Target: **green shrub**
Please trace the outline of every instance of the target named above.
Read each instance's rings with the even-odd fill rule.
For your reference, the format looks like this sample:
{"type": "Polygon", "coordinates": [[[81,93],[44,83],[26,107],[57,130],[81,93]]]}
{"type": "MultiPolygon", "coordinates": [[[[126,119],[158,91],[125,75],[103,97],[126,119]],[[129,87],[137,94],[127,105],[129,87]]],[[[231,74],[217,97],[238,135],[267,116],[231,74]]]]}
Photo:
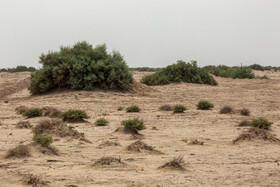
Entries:
{"type": "Polygon", "coordinates": [[[138,67],[134,68],[128,68],[132,71],[137,71],[144,72],[142,71],[147,72],[156,72],[161,70],[164,68],[158,68],[144,67],[138,67]]]}
{"type": "Polygon", "coordinates": [[[83,120],[89,118],[89,117],[84,110],[71,109],[65,112],[61,115],[63,120],[63,121],[74,122],[85,121],[83,120]]]}
{"type": "Polygon", "coordinates": [[[122,121],[122,125],[125,126],[125,127],[135,131],[146,129],[146,125],[145,127],[143,120],[139,120],[138,118],[133,118],[135,119],[130,119],[122,121]]]}
{"type": "Polygon", "coordinates": [[[233,111],[232,107],[228,106],[224,106],[220,111],[220,114],[227,114],[232,112],[233,111]]]}
{"type": "Polygon", "coordinates": [[[133,106],[130,106],[126,108],[126,112],[140,112],[141,111],[140,107],[136,105],[131,105],[133,106]]]}
{"type": "Polygon", "coordinates": [[[206,110],[210,109],[214,107],[214,105],[208,101],[204,100],[200,100],[197,105],[198,110],[199,109],[206,110]]]}
{"type": "Polygon", "coordinates": [[[266,76],[268,75],[264,75],[262,76],[256,76],[257,79],[268,79],[270,78],[266,76]]]}
{"type": "Polygon", "coordinates": [[[218,65],[220,66],[207,66],[203,68],[205,70],[214,75],[227,78],[232,78],[237,79],[235,78],[244,79],[246,78],[251,79],[255,78],[255,76],[251,69],[249,67],[243,66],[240,67],[238,66],[231,67],[223,65],[218,65]]]}
{"type": "Polygon", "coordinates": [[[119,106],[117,110],[120,111],[124,110],[124,107],[123,106],[119,106]]]}
{"type": "Polygon", "coordinates": [[[192,61],[191,63],[187,63],[183,61],[178,61],[176,64],[170,65],[165,68],[153,74],[144,76],[141,81],[143,83],[147,85],[161,85],[168,84],[174,82],[180,82],[193,83],[202,84],[217,85],[217,83],[212,76],[209,75],[206,70],[203,69],[198,67],[196,61],[192,61]]]}
{"type": "Polygon", "coordinates": [[[33,141],[37,142],[43,145],[48,145],[52,143],[53,141],[53,140],[52,136],[47,136],[39,134],[35,134],[33,137],[33,141]]]}
{"type": "Polygon", "coordinates": [[[27,109],[24,113],[23,111],[22,115],[29,118],[33,117],[42,116],[43,112],[43,110],[39,108],[31,108],[27,109]]]}
{"type": "Polygon", "coordinates": [[[129,89],[133,80],[132,75],[122,56],[118,52],[114,51],[112,54],[108,53],[105,45],[101,45],[94,48],[86,42],[79,42],[72,47],[61,47],[59,52],[50,52],[47,54],[42,54],[40,57],[40,62],[43,66],[42,68],[31,74],[31,82],[29,89],[32,94],[38,94],[58,88],[70,88],[80,90],[94,90],[95,88],[108,89],[129,89]]]}
{"type": "Polygon", "coordinates": [[[270,127],[273,123],[268,121],[267,119],[263,118],[256,118],[258,119],[254,119],[251,123],[250,121],[250,126],[251,126],[264,129],[269,129],[270,127]]]}
{"type": "Polygon", "coordinates": [[[160,105],[159,110],[164,111],[172,111],[172,106],[168,104],[166,104],[161,106],[160,105]]]}
{"type": "Polygon", "coordinates": [[[97,122],[93,123],[97,126],[104,126],[108,125],[109,121],[107,121],[107,120],[103,118],[99,118],[98,120],[95,121],[97,122]]]}
{"type": "Polygon", "coordinates": [[[179,104],[177,104],[173,106],[173,109],[174,113],[182,113],[186,110],[188,109],[183,105],[179,104]]]}

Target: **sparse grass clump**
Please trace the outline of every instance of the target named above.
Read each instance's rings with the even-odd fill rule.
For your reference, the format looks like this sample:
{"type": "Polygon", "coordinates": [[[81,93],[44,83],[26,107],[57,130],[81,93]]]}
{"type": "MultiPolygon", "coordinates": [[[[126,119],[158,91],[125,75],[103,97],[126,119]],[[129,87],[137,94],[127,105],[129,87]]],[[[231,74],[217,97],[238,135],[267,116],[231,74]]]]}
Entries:
{"type": "Polygon", "coordinates": [[[184,105],[180,104],[177,104],[173,106],[173,112],[176,113],[184,113],[185,109],[186,111],[187,109],[184,105]]]}
{"type": "Polygon", "coordinates": [[[117,110],[120,111],[124,110],[124,107],[123,106],[119,106],[117,110]]]}
{"type": "Polygon", "coordinates": [[[44,107],[42,108],[43,112],[43,115],[46,116],[53,118],[61,116],[62,112],[59,110],[55,108],[51,107],[44,107]]]}
{"type": "Polygon", "coordinates": [[[33,141],[40,143],[42,145],[48,145],[52,143],[53,143],[53,139],[52,136],[47,136],[39,134],[35,134],[33,137],[33,141]]]}
{"type": "Polygon", "coordinates": [[[208,110],[214,107],[214,105],[208,101],[206,100],[200,100],[197,105],[197,108],[203,110],[208,110]]]}
{"type": "Polygon", "coordinates": [[[140,112],[141,111],[140,107],[136,105],[131,105],[133,106],[130,106],[126,108],[126,112],[140,112]]]}
{"type": "Polygon", "coordinates": [[[135,119],[130,119],[122,121],[122,125],[126,127],[127,128],[132,129],[130,130],[136,131],[146,129],[146,125],[145,127],[143,120],[139,120],[138,118],[133,118],[135,119]]]}
{"type": "Polygon", "coordinates": [[[250,126],[259,128],[263,129],[267,129],[266,130],[270,128],[270,127],[273,123],[264,118],[260,117],[261,118],[254,119],[251,123],[250,121],[250,126]]]}
{"type": "Polygon", "coordinates": [[[224,106],[220,111],[220,114],[228,114],[233,112],[233,111],[232,107],[228,106],[224,106]]]}
{"type": "Polygon", "coordinates": [[[17,114],[22,114],[28,110],[28,108],[24,106],[18,106],[15,110],[17,114]]]}
{"type": "Polygon", "coordinates": [[[246,120],[242,120],[244,121],[240,122],[238,126],[242,127],[245,126],[250,126],[250,122],[246,120]]]}
{"type": "Polygon", "coordinates": [[[183,167],[186,165],[182,156],[177,157],[179,158],[175,158],[172,160],[159,167],[159,169],[166,169],[177,170],[183,171],[187,170],[183,167]]]}
{"type": "Polygon", "coordinates": [[[99,118],[99,120],[98,118],[94,124],[97,126],[105,126],[109,124],[109,121],[104,118],[99,118]]]}
{"type": "Polygon", "coordinates": [[[240,114],[244,116],[250,116],[250,111],[248,109],[244,108],[240,110],[240,114]]]}
{"type": "Polygon", "coordinates": [[[166,104],[159,107],[160,112],[161,111],[172,111],[172,106],[168,104],[166,104]]]}
{"type": "Polygon", "coordinates": [[[85,121],[83,120],[89,118],[89,117],[84,110],[71,109],[65,112],[61,115],[63,120],[63,121],[72,122],[76,122],[85,121]]]}
{"type": "Polygon", "coordinates": [[[163,85],[173,83],[177,83],[181,82],[192,83],[202,84],[217,85],[217,83],[214,78],[210,75],[209,75],[207,71],[197,66],[197,62],[195,61],[190,62],[192,63],[187,63],[183,61],[178,61],[176,64],[170,65],[157,72],[150,75],[144,76],[141,81],[143,84],[150,85],[163,85]]]}
{"type": "Polygon", "coordinates": [[[48,183],[47,182],[42,180],[39,176],[31,174],[29,174],[23,178],[23,183],[26,185],[32,185],[32,187],[37,187],[44,186],[48,183]]]}
{"type": "Polygon", "coordinates": [[[34,117],[42,116],[43,112],[43,110],[39,108],[31,108],[27,109],[24,113],[23,111],[22,115],[29,118],[34,117]]]}
{"type": "Polygon", "coordinates": [[[30,151],[28,146],[26,145],[19,145],[19,146],[13,149],[8,151],[7,155],[5,157],[6,159],[13,158],[18,158],[29,157],[30,155],[30,151]]]}
{"type": "Polygon", "coordinates": [[[29,89],[32,94],[38,94],[59,88],[69,88],[79,90],[94,90],[95,88],[108,89],[121,89],[128,90],[133,80],[132,75],[122,56],[119,52],[108,53],[107,50],[106,45],[99,45],[94,48],[86,42],[78,42],[72,47],[61,47],[58,52],[50,52],[47,54],[42,54],[40,57],[40,63],[42,64],[42,68],[36,71],[31,74],[31,82],[29,89]]]}

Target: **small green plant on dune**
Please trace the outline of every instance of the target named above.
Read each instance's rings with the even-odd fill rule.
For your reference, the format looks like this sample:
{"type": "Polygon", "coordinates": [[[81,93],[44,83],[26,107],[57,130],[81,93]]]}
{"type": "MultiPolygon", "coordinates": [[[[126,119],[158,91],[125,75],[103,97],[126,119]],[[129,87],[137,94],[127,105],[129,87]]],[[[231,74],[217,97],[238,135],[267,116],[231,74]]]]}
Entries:
{"type": "Polygon", "coordinates": [[[173,106],[173,112],[176,113],[182,113],[186,110],[188,109],[183,105],[181,104],[177,104],[173,106]]]}
{"type": "Polygon", "coordinates": [[[23,111],[22,115],[29,118],[33,117],[42,116],[43,112],[43,110],[39,108],[31,108],[27,109],[24,113],[23,111]]]}
{"type": "Polygon", "coordinates": [[[72,109],[71,109],[67,111],[62,114],[61,116],[63,120],[63,121],[74,122],[85,121],[83,120],[89,118],[89,117],[84,110],[72,109]]]}
{"type": "Polygon", "coordinates": [[[122,121],[122,125],[125,126],[125,127],[135,131],[146,129],[146,125],[145,127],[143,120],[139,120],[138,118],[133,118],[135,119],[130,119],[122,121]]]}
{"type": "Polygon", "coordinates": [[[140,112],[141,111],[140,107],[136,105],[131,105],[133,106],[130,106],[126,108],[126,112],[140,112]]]}
{"type": "Polygon", "coordinates": [[[259,128],[266,129],[266,130],[270,128],[270,127],[273,123],[264,118],[260,117],[261,118],[254,119],[251,123],[250,121],[250,126],[256,127],[259,128]]]}
{"type": "Polygon", "coordinates": [[[214,105],[208,101],[206,100],[200,100],[197,105],[197,108],[203,110],[208,110],[214,107],[214,105]]]}
{"type": "Polygon", "coordinates": [[[109,121],[104,118],[99,118],[99,120],[98,118],[94,124],[97,126],[105,126],[109,124],[109,121]]]}
{"type": "Polygon", "coordinates": [[[53,143],[53,139],[52,136],[47,136],[39,134],[35,134],[33,137],[33,141],[37,142],[43,145],[48,145],[52,143],[53,143]]]}

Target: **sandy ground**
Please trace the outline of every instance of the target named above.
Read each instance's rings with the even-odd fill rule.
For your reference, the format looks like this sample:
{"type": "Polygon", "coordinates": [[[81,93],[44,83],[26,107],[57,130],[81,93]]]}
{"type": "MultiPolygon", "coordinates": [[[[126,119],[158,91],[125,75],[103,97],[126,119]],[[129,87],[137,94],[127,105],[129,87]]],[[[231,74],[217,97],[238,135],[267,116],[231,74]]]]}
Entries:
{"type": "MultiPolygon", "coordinates": [[[[48,182],[48,186],[189,186],[280,186],[280,145],[262,140],[246,141],[233,146],[232,141],[249,127],[238,127],[239,122],[246,119],[250,120],[256,117],[265,117],[274,123],[270,131],[280,139],[280,72],[269,72],[270,80],[236,80],[216,77],[219,86],[213,86],[181,83],[162,86],[147,87],[143,86],[133,93],[101,91],[71,91],[55,92],[37,96],[31,96],[27,89],[30,73],[0,73],[0,88],[0,186],[6,187],[13,186],[24,186],[23,182],[25,174],[33,174],[48,182]],[[20,121],[29,121],[34,127],[43,117],[26,119],[15,112],[15,108],[21,105],[31,107],[40,107],[51,106],[64,111],[68,109],[84,109],[90,117],[86,123],[75,123],[70,125],[80,132],[84,133],[86,138],[93,143],[89,143],[68,137],[54,137],[55,141],[52,145],[59,150],[59,155],[46,155],[34,152],[30,158],[6,159],[4,157],[7,151],[19,145],[26,145],[32,142],[32,136],[31,129],[17,129],[14,124],[20,121]],[[132,135],[114,131],[121,126],[121,120],[138,117],[144,120],[148,129],[141,131],[143,137],[142,141],[165,154],[152,154],[147,152],[137,153],[126,152],[126,147],[136,141],[132,135]],[[162,165],[180,155],[184,157],[186,171],[178,171],[157,169],[162,165]],[[124,165],[101,167],[93,167],[92,163],[104,156],[109,156],[120,158],[124,165]],[[169,111],[158,111],[159,107],[164,104],[177,104],[179,103],[186,105],[189,110],[182,114],[175,114],[169,111]],[[251,112],[251,116],[246,117],[239,114],[219,114],[220,109],[225,105],[229,105],[236,109],[248,108],[251,112]],[[206,99],[215,104],[214,109],[204,111],[196,109],[196,104],[201,99],[206,99]],[[139,113],[128,113],[116,110],[120,106],[126,107],[136,103],[143,110],[139,113]],[[99,127],[92,124],[102,116],[110,121],[108,126],[99,127]],[[204,145],[191,145],[181,141],[184,139],[204,141],[204,145]],[[120,146],[98,146],[107,141],[118,142],[120,146]],[[4,103],[7,99],[8,103],[4,103]]],[[[134,72],[135,79],[139,81],[144,73],[134,72]]],[[[261,76],[264,72],[258,72],[261,76]]]]}

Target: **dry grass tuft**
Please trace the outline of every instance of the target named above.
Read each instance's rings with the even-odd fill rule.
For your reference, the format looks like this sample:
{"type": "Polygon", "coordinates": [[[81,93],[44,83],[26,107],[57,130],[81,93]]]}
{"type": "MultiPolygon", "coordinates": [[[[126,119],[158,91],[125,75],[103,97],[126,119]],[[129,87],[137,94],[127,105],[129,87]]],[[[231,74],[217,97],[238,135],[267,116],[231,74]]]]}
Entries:
{"type": "Polygon", "coordinates": [[[250,111],[248,109],[244,108],[240,110],[240,114],[244,116],[250,116],[250,111]]]}
{"type": "Polygon", "coordinates": [[[22,106],[18,106],[15,110],[17,114],[22,114],[28,110],[28,107],[22,106]]]}
{"type": "Polygon", "coordinates": [[[189,144],[196,145],[204,145],[204,142],[203,141],[199,141],[195,139],[193,141],[192,139],[189,143],[189,144]]]}
{"type": "Polygon", "coordinates": [[[157,168],[162,169],[169,169],[174,170],[185,171],[186,169],[184,168],[185,164],[184,160],[182,156],[177,157],[179,158],[172,158],[174,159],[170,161],[159,167],[157,168]]]}
{"type": "Polygon", "coordinates": [[[139,140],[129,145],[126,149],[127,151],[132,152],[139,153],[146,152],[154,154],[164,154],[160,151],[159,151],[148,145],[139,140]]]}
{"type": "Polygon", "coordinates": [[[253,127],[248,130],[249,131],[244,132],[238,137],[234,140],[233,139],[233,144],[236,144],[243,141],[250,141],[255,140],[257,139],[271,142],[276,143],[280,143],[280,140],[277,138],[276,138],[274,134],[272,134],[268,131],[267,130],[255,127],[253,127]]]}
{"type": "Polygon", "coordinates": [[[57,149],[54,147],[50,145],[46,145],[36,142],[32,143],[31,145],[37,149],[40,153],[48,155],[57,155],[58,157],[59,153],[58,149],[57,149]]]}
{"type": "Polygon", "coordinates": [[[119,158],[109,157],[103,157],[99,159],[92,164],[92,166],[121,166],[126,164],[122,162],[120,156],[119,158]]]}
{"type": "Polygon", "coordinates": [[[27,129],[32,128],[32,126],[29,121],[21,121],[17,123],[14,125],[18,128],[26,128],[27,129]]]}
{"type": "Polygon", "coordinates": [[[29,157],[30,155],[30,150],[28,146],[29,145],[19,145],[19,146],[13,149],[8,151],[7,155],[5,157],[6,159],[15,158],[22,158],[29,157]]]}
{"type": "Polygon", "coordinates": [[[63,112],[55,108],[51,107],[44,107],[42,109],[43,111],[43,115],[46,116],[53,118],[61,116],[62,113],[63,112]]]}
{"type": "Polygon", "coordinates": [[[247,126],[250,126],[250,122],[246,120],[244,120],[237,125],[241,127],[247,126]]]}
{"type": "Polygon", "coordinates": [[[228,106],[224,106],[220,111],[220,114],[228,114],[233,112],[233,111],[232,107],[228,106]]]}
{"type": "Polygon", "coordinates": [[[120,146],[120,144],[118,142],[106,141],[102,143],[97,147],[100,148],[112,146],[120,146]]]}
{"type": "Polygon", "coordinates": [[[27,174],[29,175],[25,175],[22,180],[25,185],[31,185],[33,187],[37,187],[44,186],[48,183],[47,182],[42,180],[39,176],[31,174],[27,174]]]}
{"type": "Polygon", "coordinates": [[[168,104],[166,104],[159,107],[160,112],[161,111],[172,111],[172,106],[168,104]]]}

